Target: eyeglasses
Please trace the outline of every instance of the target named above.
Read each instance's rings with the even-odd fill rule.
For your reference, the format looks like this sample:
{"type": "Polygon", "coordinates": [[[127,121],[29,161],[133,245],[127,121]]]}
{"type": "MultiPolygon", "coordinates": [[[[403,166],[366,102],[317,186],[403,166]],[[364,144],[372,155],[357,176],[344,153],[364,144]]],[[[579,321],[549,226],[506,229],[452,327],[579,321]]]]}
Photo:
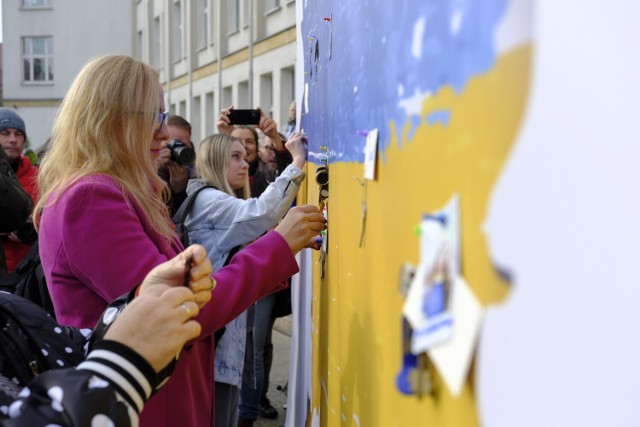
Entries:
{"type": "Polygon", "coordinates": [[[157,120],[161,127],[162,126],[164,122],[165,123],[167,122],[169,114],[168,112],[158,112],[157,119],[157,120]]]}

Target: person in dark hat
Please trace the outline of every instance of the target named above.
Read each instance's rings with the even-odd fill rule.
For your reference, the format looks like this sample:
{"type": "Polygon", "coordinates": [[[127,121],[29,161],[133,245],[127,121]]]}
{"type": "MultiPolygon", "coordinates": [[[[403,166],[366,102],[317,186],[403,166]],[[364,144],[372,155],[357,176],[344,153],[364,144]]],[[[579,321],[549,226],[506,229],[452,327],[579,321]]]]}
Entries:
{"type": "MultiPolygon", "coordinates": [[[[0,145],[4,149],[9,163],[24,190],[28,193],[35,205],[38,193],[37,180],[37,168],[23,153],[27,138],[26,129],[24,121],[14,110],[6,108],[0,108],[0,145]]],[[[19,262],[25,257],[36,238],[36,234],[30,221],[21,228],[1,237],[5,255],[7,271],[11,272],[15,270],[19,262]]]]}

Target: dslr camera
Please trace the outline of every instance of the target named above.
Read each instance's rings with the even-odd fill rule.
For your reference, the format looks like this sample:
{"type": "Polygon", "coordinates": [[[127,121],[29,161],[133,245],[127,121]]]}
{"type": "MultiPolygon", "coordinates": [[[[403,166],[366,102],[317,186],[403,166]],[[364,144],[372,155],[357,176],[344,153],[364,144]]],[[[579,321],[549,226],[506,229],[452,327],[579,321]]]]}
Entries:
{"type": "Polygon", "coordinates": [[[179,164],[184,165],[189,165],[194,163],[195,159],[195,151],[184,143],[184,142],[178,139],[171,139],[167,145],[171,152],[171,160],[179,164]]]}

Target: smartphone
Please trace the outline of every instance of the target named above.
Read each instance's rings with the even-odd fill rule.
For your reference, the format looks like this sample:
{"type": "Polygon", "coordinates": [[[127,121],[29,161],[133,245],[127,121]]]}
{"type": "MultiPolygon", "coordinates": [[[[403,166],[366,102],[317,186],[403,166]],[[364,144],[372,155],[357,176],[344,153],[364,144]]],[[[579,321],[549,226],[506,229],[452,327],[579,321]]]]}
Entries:
{"type": "Polygon", "coordinates": [[[260,111],[256,109],[231,109],[228,116],[230,120],[230,125],[258,125],[260,121],[260,111]]]}

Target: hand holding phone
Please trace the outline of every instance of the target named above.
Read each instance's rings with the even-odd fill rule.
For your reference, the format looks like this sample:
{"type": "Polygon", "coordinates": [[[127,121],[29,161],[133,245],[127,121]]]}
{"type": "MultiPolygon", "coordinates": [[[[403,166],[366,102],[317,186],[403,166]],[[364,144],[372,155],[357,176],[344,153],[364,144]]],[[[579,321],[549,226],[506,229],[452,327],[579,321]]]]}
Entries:
{"type": "Polygon", "coordinates": [[[260,111],[256,109],[231,109],[228,115],[229,121],[231,125],[258,125],[260,122],[260,111]]]}

